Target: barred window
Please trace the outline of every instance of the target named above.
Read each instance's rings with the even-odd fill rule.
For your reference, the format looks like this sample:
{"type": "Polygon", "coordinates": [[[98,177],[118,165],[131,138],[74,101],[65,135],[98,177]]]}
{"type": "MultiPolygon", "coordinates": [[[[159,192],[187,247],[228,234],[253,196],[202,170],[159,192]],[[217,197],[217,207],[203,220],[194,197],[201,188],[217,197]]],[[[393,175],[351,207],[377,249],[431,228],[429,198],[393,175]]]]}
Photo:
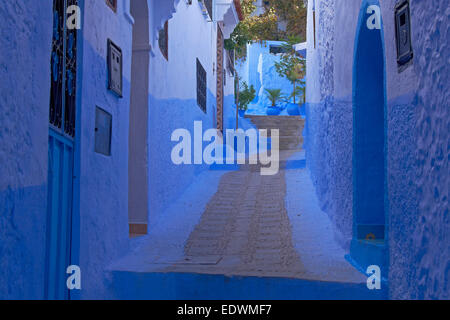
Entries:
{"type": "Polygon", "coordinates": [[[212,12],[213,4],[213,0],[204,0],[204,3],[207,10],[210,18],[213,19],[212,12]]]}
{"type": "Polygon", "coordinates": [[[197,101],[198,105],[202,110],[202,111],[206,113],[207,95],[207,74],[205,70],[200,62],[198,58],[197,58],[196,62],[197,68],[197,101]]]}
{"type": "Polygon", "coordinates": [[[234,70],[235,58],[235,54],[234,50],[227,50],[227,68],[230,73],[230,74],[234,76],[234,70]]]}
{"type": "Polygon", "coordinates": [[[107,5],[115,12],[117,11],[117,0],[105,0],[107,5]]]}
{"type": "Polygon", "coordinates": [[[53,128],[65,135],[73,138],[75,135],[76,98],[77,66],[77,30],[65,28],[64,21],[67,7],[73,5],[78,5],[78,0],[70,0],[66,1],[60,0],[53,0],[53,30],[52,49],[50,62],[51,68],[51,84],[49,114],[49,121],[53,128]]]}
{"type": "Polygon", "coordinates": [[[164,28],[159,31],[159,38],[158,42],[161,52],[167,61],[168,59],[168,21],[166,21],[164,25],[164,28]]]}
{"type": "Polygon", "coordinates": [[[287,51],[288,50],[284,47],[276,45],[270,45],[270,52],[271,54],[275,54],[286,53],[287,51]]]}

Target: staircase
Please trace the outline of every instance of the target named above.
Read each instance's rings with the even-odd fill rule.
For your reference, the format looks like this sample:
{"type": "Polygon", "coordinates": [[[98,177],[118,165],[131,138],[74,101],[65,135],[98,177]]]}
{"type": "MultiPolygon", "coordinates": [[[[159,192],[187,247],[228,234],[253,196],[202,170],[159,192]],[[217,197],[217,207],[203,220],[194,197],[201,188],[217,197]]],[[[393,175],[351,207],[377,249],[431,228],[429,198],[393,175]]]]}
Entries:
{"type": "Polygon", "coordinates": [[[258,129],[268,129],[268,134],[270,137],[270,129],[279,129],[279,145],[280,151],[297,151],[301,149],[303,144],[303,137],[302,133],[304,128],[305,120],[300,116],[266,116],[246,115],[245,118],[249,119],[256,127],[258,129]]]}

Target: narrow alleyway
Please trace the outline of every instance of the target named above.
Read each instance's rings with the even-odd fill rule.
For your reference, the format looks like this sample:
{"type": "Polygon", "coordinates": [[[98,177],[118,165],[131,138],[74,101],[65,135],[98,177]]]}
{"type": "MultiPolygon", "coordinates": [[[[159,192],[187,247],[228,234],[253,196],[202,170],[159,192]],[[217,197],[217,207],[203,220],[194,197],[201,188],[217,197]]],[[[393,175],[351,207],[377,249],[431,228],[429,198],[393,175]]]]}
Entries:
{"type": "Polygon", "coordinates": [[[450,299],[449,143],[450,57],[450,1],[376,0],[188,0],[30,0],[26,1],[0,1],[0,281],[0,300],[194,299],[393,299],[450,299]]]}
{"type": "Polygon", "coordinates": [[[247,288],[248,292],[257,292],[259,298],[269,297],[308,298],[332,298],[335,293],[340,296],[373,298],[365,286],[366,278],[345,260],[343,251],[334,240],[332,227],[327,215],[319,209],[316,196],[305,165],[305,154],[302,148],[303,137],[298,133],[303,131],[304,121],[299,117],[249,117],[258,128],[283,128],[280,132],[280,172],[272,176],[261,176],[259,165],[241,165],[238,171],[210,171],[202,174],[194,185],[172,207],[169,214],[176,215],[171,222],[162,219],[148,236],[140,239],[141,243],[137,250],[114,265],[113,285],[116,292],[136,290],[133,294],[144,298],[157,297],[203,297],[201,291],[215,290],[215,294],[208,293],[209,298],[240,297],[238,291],[247,288]],[[209,185],[210,196],[200,193],[205,184],[209,185]],[[263,284],[264,289],[260,291],[248,289],[263,284]],[[306,287],[308,296],[302,296],[306,287]],[[210,276],[219,276],[222,281],[210,276]]]}
{"type": "MultiPolygon", "coordinates": [[[[222,177],[217,191],[208,204],[199,223],[191,234],[186,244],[184,261],[190,263],[186,265],[180,264],[168,269],[171,271],[192,272],[238,275],[299,277],[304,271],[298,255],[293,246],[291,229],[285,205],[286,190],[285,171],[281,169],[278,174],[271,176],[261,176],[260,171],[260,165],[242,165],[239,171],[227,173],[222,177]]],[[[303,120],[296,117],[251,117],[252,121],[261,129],[283,128],[280,133],[281,139],[281,164],[286,164],[287,158],[301,149],[301,137],[298,133],[303,131],[303,120]],[[280,120],[284,120],[285,126],[280,126],[280,120]]]]}
{"type": "Polygon", "coordinates": [[[208,204],[199,223],[191,234],[186,244],[184,261],[189,261],[189,265],[180,264],[168,269],[173,271],[247,275],[296,277],[302,275],[303,269],[298,254],[293,247],[291,229],[284,201],[286,194],[285,173],[283,169],[275,176],[261,176],[258,168],[251,166],[246,166],[239,171],[226,173],[221,179],[218,190],[208,204]]]}

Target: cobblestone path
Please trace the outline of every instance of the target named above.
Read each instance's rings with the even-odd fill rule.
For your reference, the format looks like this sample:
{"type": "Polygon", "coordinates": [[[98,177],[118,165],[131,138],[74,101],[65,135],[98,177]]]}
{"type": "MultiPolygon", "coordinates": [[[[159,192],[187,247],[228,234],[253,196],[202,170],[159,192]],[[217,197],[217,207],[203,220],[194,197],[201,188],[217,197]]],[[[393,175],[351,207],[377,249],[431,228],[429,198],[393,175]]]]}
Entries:
{"type": "Polygon", "coordinates": [[[285,181],[285,171],[281,170],[277,175],[269,176],[261,176],[259,166],[248,165],[242,167],[240,171],[230,172],[224,175],[220,182],[218,190],[208,204],[199,223],[189,237],[185,247],[185,259],[172,267],[170,271],[207,273],[214,274],[272,276],[289,277],[299,277],[304,271],[298,255],[293,246],[291,228],[285,205],[286,186],[285,181]]]}

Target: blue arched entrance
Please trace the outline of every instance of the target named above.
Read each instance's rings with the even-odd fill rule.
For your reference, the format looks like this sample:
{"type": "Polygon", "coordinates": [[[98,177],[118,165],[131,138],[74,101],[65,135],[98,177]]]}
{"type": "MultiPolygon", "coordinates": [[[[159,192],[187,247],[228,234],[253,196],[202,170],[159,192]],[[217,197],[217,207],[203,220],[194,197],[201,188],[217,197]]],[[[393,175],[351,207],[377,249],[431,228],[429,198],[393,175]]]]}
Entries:
{"type": "Polygon", "coordinates": [[[378,0],[363,0],[356,34],[353,73],[353,235],[351,255],[358,265],[364,268],[371,264],[385,265],[386,204],[385,197],[386,192],[385,175],[385,112],[386,108],[384,35],[379,4],[378,0]]]}

